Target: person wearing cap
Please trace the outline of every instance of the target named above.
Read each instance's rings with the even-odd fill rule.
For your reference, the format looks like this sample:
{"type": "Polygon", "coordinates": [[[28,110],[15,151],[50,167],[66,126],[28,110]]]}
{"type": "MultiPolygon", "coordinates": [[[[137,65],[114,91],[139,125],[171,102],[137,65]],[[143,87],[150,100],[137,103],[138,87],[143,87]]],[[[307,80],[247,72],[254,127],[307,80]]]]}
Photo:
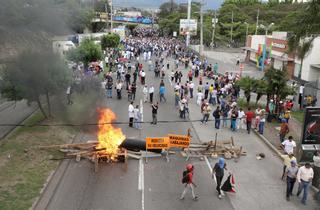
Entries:
{"type": "Polygon", "coordinates": [[[280,126],[279,136],[281,144],[283,142],[285,137],[289,132],[289,128],[288,124],[285,119],[282,119],[282,122],[280,126]]]}
{"type": "Polygon", "coordinates": [[[297,168],[296,160],[291,160],[290,162],[290,166],[286,169],[286,173],[287,182],[286,199],[289,201],[292,194],[293,189],[295,184],[298,171],[298,166],[297,168]]]}
{"type": "Polygon", "coordinates": [[[194,166],[191,164],[187,164],[186,169],[187,170],[184,173],[183,182],[185,185],[184,189],[181,195],[180,200],[183,200],[185,195],[189,187],[191,190],[192,196],[194,201],[198,200],[198,196],[196,196],[194,190],[194,185],[196,188],[196,184],[193,182],[193,178],[194,166]],[[185,184],[184,182],[184,178],[186,182],[185,184]],[[186,175],[185,173],[186,172],[186,175]]]}
{"type": "Polygon", "coordinates": [[[221,157],[218,161],[213,168],[212,173],[212,178],[214,178],[217,184],[216,189],[218,193],[218,197],[221,199],[222,197],[221,184],[224,174],[224,170],[226,170],[226,166],[225,159],[221,157]]]}
{"type": "Polygon", "coordinates": [[[282,180],[284,180],[285,176],[286,169],[290,167],[291,166],[290,162],[292,161],[296,161],[296,159],[292,153],[288,154],[282,155],[281,156],[283,159],[283,165],[284,163],[283,167],[282,180]]]}
{"type": "Polygon", "coordinates": [[[314,174],[313,170],[310,163],[306,163],[304,166],[300,167],[297,174],[297,178],[299,185],[297,195],[298,197],[301,193],[303,189],[303,196],[301,202],[302,204],[306,205],[306,202],[310,185],[311,182],[313,178],[314,174]]]}

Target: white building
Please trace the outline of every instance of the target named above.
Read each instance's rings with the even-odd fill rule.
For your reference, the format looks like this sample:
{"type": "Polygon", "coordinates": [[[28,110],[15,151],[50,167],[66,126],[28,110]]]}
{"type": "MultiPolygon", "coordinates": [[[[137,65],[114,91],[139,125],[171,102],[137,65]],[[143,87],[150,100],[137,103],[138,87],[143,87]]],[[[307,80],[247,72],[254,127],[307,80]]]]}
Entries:
{"type": "Polygon", "coordinates": [[[303,60],[302,69],[301,66],[301,60],[299,60],[296,55],[295,62],[294,76],[303,80],[308,81],[319,81],[320,83],[320,35],[313,40],[313,41],[311,50],[309,51],[303,60]],[[300,71],[301,68],[301,73],[300,71]]]}

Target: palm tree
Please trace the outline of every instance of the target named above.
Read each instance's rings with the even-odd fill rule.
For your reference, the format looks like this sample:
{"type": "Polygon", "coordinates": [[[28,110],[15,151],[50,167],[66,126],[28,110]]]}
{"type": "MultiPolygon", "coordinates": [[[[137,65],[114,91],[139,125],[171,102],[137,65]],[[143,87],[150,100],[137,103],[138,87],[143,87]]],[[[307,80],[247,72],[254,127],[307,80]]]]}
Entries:
{"type": "Polygon", "coordinates": [[[255,79],[253,77],[245,76],[247,77],[243,77],[239,80],[238,80],[236,84],[239,85],[239,86],[244,92],[246,98],[247,104],[249,104],[251,96],[252,91],[253,92],[255,84],[255,79]]]}
{"type": "Polygon", "coordinates": [[[296,51],[298,57],[301,61],[298,77],[299,78],[301,78],[303,62],[305,57],[308,53],[309,51],[312,47],[312,43],[314,39],[315,38],[311,38],[308,40],[304,40],[297,46],[296,51]]]}

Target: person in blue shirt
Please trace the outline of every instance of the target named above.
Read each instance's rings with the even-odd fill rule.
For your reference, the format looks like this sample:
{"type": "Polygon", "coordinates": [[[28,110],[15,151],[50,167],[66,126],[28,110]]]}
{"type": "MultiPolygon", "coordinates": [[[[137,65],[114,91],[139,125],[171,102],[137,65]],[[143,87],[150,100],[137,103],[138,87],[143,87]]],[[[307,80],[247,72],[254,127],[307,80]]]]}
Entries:
{"type": "Polygon", "coordinates": [[[161,103],[163,99],[164,101],[165,103],[166,101],[166,99],[164,95],[166,90],[165,91],[165,86],[160,86],[159,92],[160,96],[160,101],[161,103]]]}

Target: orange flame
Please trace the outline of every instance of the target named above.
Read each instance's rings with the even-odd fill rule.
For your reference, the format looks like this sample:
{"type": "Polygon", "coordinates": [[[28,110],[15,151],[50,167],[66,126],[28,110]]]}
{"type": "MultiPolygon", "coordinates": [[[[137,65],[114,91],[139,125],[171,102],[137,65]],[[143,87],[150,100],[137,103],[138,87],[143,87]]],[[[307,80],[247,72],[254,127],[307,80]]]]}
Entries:
{"type": "Polygon", "coordinates": [[[116,114],[109,109],[102,109],[100,110],[99,111],[99,124],[98,139],[99,143],[97,147],[97,149],[105,149],[100,152],[102,152],[110,156],[111,159],[115,159],[117,156],[119,148],[119,145],[124,141],[126,137],[125,136],[122,132],[121,128],[117,128],[112,125],[111,123],[116,119],[116,114]]]}

